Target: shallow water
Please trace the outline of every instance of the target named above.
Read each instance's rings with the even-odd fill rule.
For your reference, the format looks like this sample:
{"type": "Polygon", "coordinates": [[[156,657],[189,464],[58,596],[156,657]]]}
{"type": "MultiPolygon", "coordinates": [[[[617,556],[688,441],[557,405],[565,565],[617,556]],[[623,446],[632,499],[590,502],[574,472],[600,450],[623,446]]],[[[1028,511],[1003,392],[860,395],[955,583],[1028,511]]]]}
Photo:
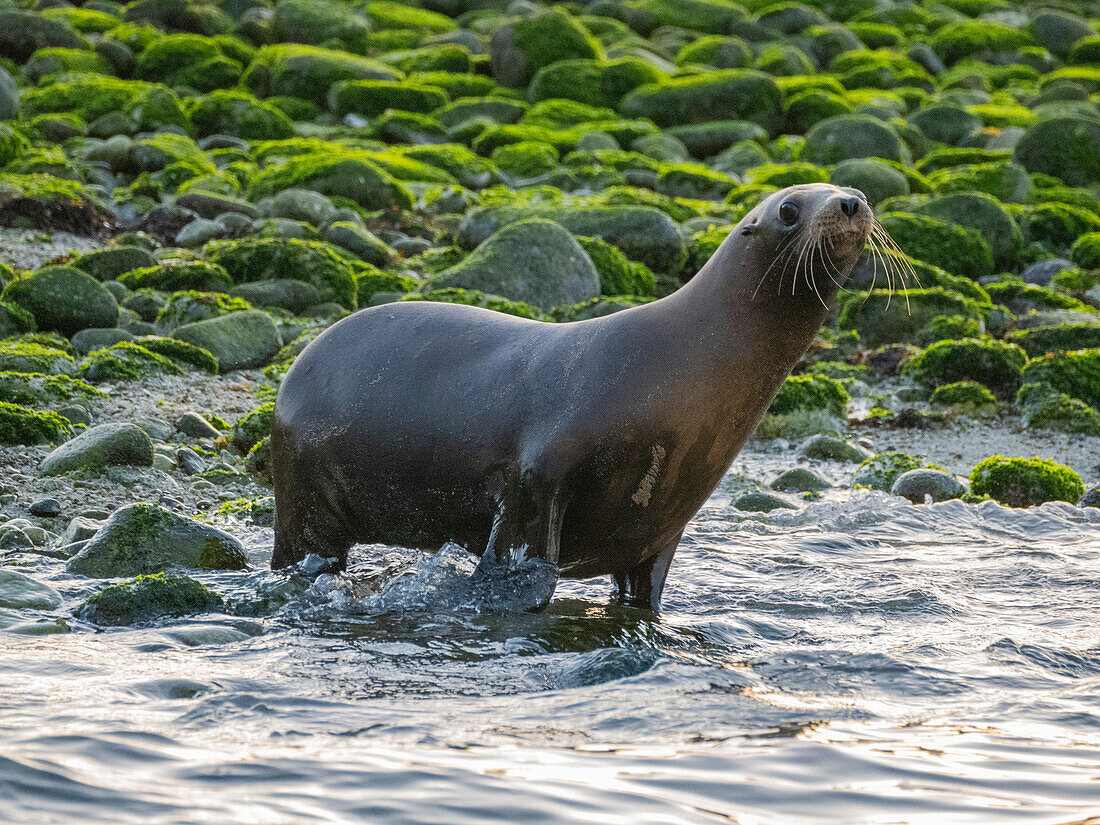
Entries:
{"type": "Polygon", "coordinates": [[[68,599],[56,613],[25,611],[20,633],[0,632],[0,821],[16,823],[541,823],[1071,823],[1100,812],[1100,512],[1056,503],[1025,511],[955,502],[919,507],[875,492],[813,502],[802,510],[746,519],[716,497],[691,523],[674,564],[661,616],[607,605],[608,582],[563,582],[549,611],[538,615],[479,612],[451,604],[472,563],[459,552],[424,558],[390,548],[365,548],[352,582],[323,577],[312,587],[265,572],[271,531],[241,530],[258,569],[201,577],[254,617],[208,616],[155,628],[98,632],[69,618],[70,633],[45,634],[93,585],[66,575],[60,562],[43,558],[32,571],[68,599]]]}

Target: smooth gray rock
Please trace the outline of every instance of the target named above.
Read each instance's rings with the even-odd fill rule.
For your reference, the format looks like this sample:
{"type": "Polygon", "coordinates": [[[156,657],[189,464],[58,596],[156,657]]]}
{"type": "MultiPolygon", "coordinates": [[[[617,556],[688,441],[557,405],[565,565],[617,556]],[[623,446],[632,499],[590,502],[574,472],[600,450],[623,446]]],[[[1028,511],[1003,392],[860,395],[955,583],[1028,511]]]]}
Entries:
{"type": "Polygon", "coordinates": [[[23,573],[9,569],[0,569],[0,607],[15,609],[54,609],[61,603],[61,596],[57,591],[23,573]]]}
{"type": "Polygon", "coordinates": [[[216,221],[201,218],[184,226],[175,237],[176,246],[187,249],[197,248],[212,240],[224,237],[226,230],[224,226],[216,221]]]}
{"type": "Polygon", "coordinates": [[[1077,507],[1091,507],[1100,508],[1100,483],[1087,489],[1085,493],[1077,503],[1077,507]]]}
{"type": "Polygon", "coordinates": [[[208,350],[217,358],[221,372],[265,366],[283,345],[272,317],[265,312],[254,310],[233,313],[219,317],[184,325],[174,330],[173,337],[208,350]]]}
{"type": "Polygon", "coordinates": [[[109,328],[93,328],[82,330],[74,335],[71,340],[74,347],[80,355],[85,355],[97,349],[109,347],[122,341],[133,341],[135,336],[131,332],[115,327],[109,328]]]}
{"type": "Polygon", "coordinates": [[[179,432],[197,438],[216,438],[221,435],[220,431],[204,417],[194,412],[186,412],[178,421],[176,427],[179,432]]]}
{"type": "Polygon", "coordinates": [[[336,208],[328,197],[315,191],[303,189],[286,189],[275,195],[271,201],[268,216],[274,218],[285,219],[307,223],[315,227],[319,227],[331,221],[336,212],[336,208]]]}
{"type": "Polygon", "coordinates": [[[243,548],[237,540],[225,532],[151,504],[142,503],[127,506],[115,512],[77,555],[68,562],[67,569],[74,574],[104,578],[131,576],[156,572],[175,566],[202,569],[246,569],[248,565],[243,548]]]}
{"type": "Polygon", "coordinates": [[[1048,286],[1055,275],[1064,270],[1073,268],[1074,264],[1070,261],[1063,258],[1053,258],[1030,265],[1022,272],[1021,277],[1023,281],[1041,286],[1048,286]]]}
{"type": "Polygon", "coordinates": [[[924,504],[929,496],[933,502],[939,502],[960,497],[967,492],[966,488],[953,477],[942,471],[931,469],[915,469],[904,473],[896,479],[891,489],[891,494],[905,498],[916,504],[924,504]]]}
{"type": "Polygon", "coordinates": [[[148,434],[141,428],[131,423],[108,423],[98,425],[82,432],[78,436],[54,449],[41,463],[40,468],[45,475],[57,475],[83,467],[97,468],[116,465],[153,466],[153,446],[148,434]]]}

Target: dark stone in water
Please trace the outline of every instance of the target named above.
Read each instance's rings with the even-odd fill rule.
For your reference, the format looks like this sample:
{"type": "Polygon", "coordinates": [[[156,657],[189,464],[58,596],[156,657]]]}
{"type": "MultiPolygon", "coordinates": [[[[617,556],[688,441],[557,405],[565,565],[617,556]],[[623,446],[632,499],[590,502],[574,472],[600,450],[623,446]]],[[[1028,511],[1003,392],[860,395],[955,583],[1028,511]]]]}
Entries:
{"type": "Polygon", "coordinates": [[[39,517],[55,517],[61,514],[61,505],[58,500],[51,498],[46,498],[35,501],[29,506],[28,511],[31,515],[39,517]]]}
{"type": "Polygon", "coordinates": [[[794,505],[775,495],[761,491],[744,492],[735,498],[731,503],[733,507],[745,512],[761,512],[766,513],[776,509],[797,509],[794,505]]]}
{"type": "Polygon", "coordinates": [[[891,489],[891,494],[905,498],[915,504],[924,504],[929,497],[932,502],[940,502],[961,497],[967,492],[965,487],[950,475],[942,471],[931,469],[913,469],[902,474],[895,481],[891,489]]]}
{"type": "Polygon", "coordinates": [[[1085,493],[1077,503],[1077,507],[1091,507],[1100,508],[1100,483],[1087,489],[1085,493]]]}
{"type": "Polygon", "coordinates": [[[828,489],[831,485],[819,475],[808,469],[798,467],[784,472],[769,484],[772,490],[791,492],[810,492],[828,489]]]}

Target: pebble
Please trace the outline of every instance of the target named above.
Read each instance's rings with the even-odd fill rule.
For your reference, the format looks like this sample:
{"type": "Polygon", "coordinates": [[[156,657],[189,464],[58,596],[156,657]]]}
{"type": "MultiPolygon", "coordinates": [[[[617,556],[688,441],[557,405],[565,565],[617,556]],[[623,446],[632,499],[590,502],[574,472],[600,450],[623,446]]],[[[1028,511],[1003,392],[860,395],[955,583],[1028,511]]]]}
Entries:
{"type": "Polygon", "coordinates": [[[29,507],[28,511],[32,516],[41,517],[55,517],[61,515],[61,504],[57,499],[51,498],[44,498],[33,502],[29,507]]]}

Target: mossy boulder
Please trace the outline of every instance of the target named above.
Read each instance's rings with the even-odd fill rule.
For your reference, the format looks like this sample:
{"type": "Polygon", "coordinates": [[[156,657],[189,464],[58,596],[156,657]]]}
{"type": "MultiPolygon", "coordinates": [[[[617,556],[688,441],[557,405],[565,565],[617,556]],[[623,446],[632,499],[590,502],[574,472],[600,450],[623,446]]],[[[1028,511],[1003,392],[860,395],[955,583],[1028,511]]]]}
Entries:
{"type": "Polygon", "coordinates": [[[622,99],[619,109],[624,116],[634,118],[647,118],[664,127],[718,120],[741,120],[756,123],[773,135],[779,131],[783,116],[783,96],[773,78],[761,72],[744,69],[731,69],[666,80],[637,88],[622,99]]]}
{"type": "Polygon", "coordinates": [[[533,178],[549,173],[557,167],[559,159],[559,152],[553,145],[537,141],[523,141],[498,147],[492,152],[491,160],[504,174],[517,179],[533,178]]]}
{"type": "Polygon", "coordinates": [[[110,346],[92,351],[81,362],[79,367],[81,378],[94,382],[112,382],[137,380],[154,375],[174,375],[182,372],[171,360],[148,350],[139,344],[129,341],[121,341],[110,346]]]}
{"type": "Polygon", "coordinates": [[[834,167],[830,174],[829,182],[836,186],[855,188],[862,191],[872,206],[888,198],[905,196],[910,193],[910,185],[905,175],[897,169],[879,160],[871,158],[853,158],[841,162],[834,167]]]}
{"type": "Polygon", "coordinates": [[[240,570],[248,568],[248,560],[240,543],[233,537],[222,531],[151,504],[139,503],[120,508],[103,525],[79,553],[68,562],[67,569],[72,574],[100,578],[109,578],[156,573],[175,567],[214,570],[240,570]]]}
{"type": "Polygon", "coordinates": [[[221,597],[191,577],[179,573],[164,572],[148,575],[141,575],[129,581],[107,586],[88,597],[74,612],[77,617],[100,626],[136,625],[165,617],[178,617],[218,610],[225,606],[221,597]]]}
{"type": "Polygon", "coordinates": [[[338,221],[331,224],[325,231],[324,237],[325,241],[347,251],[365,262],[374,266],[383,267],[391,266],[398,255],[393,249],[376,235],[358,224],[348,221],[338,221]]]}
{"type": "Polygon", "coordinates": [[[1070,186],[1087,186],[1100,182],[1100,119],[1095,119],[1071,116],[1054,118],[1041,121],[1028,129],[1015,147],[1015,158],[1028,172],[1045,174],[1059,178],[1070,186]]]}
{"type": "Polygon", "coordinates": [[[560,10],[553,10],[507,24],[497,29],[491,40],[490,53],[492,75],[501,85],[513,88],[527,87],[540,69],[560,61],[574,59],[596,59],[604,57],[604,51],[598,40],[576,19],[560,10]]]}
{"type": "Polygon", "coordinates": [[[909,289],[901,296],[884,289],[877,289],[867,293],[851,293],[841,298],[838,326],[843,330],[855,330],[864,344],[871,347],[892,343],[912,342],[938,316],[957,316],[982,322],[984,317],[981,305],[973,299],[941,287],[928,289],[909,289]]]}
{"type": "Polygon", "coordinates": [[[100,54],[82,49],[54,48],[38,49],[23,67],[23,72],[32,82],[39,83],[48,77],[70,72],[81,72],[111,74],[111,67],[107,60],[100,54]]]}
{"type": "Polygon", "coordinates": [[[277,96],[297,97],[321,105],[325,103],[329,89],[337,82],[349,80],[397,80],[400,73],[385,64],[375,60],[341,51],[300,44],[287,43],[265,46],[259,50],[242,79],[242,84],[252,93],[261,98],[277,96]]]}
{"type": "Polygon", "coordinates": [[[972,413],[987,413],[996,412],[998,405],[997,400],[990,390],[981,384],[970,380],[963,380],[937,386],[933,392],[930,401],[933,407],[949,408],[956,411],[972,413]]]}
{"type": "Polygon", "coordinates": [[[113,280],[125,273],[137,269],[155,266],[157,261],[148,250],[141,247],[128,245],[119,245],[89,252],[76,257],[68,265],[85,272],[97,280],[102,281],[113,280]]]}
{"type": "Polygon", "coordinates": [[[252,306],[247,300],[218,293],[191,291],[179,291],[171,295],[157,318],[157,324],[163,328],[172,329],[184,324],[221,316],[234,312],[252,310],[252,306]]]}
{"type": "Polygon", "coordinates": [[[233,427],[232,439],[233,445],[245,455],[259,442],[270,435],[274,414],[274,402],[268,402],[242,416],[233,427]]]}
{"type": "Polygon", "coordinates": [[[1100,216],[1087,209],[1060,203],[1041,203],[1029,208],[1020,223],[1025,239],[1028,243],[1037,243],[1055,251],[1064,253],[1069,250],[1080,236],[1100,231],[1100,216]]]}
{"type": "Polygon", "coordinates": [[[36,331],[36,326],[33,315],[15,303],[0,301],[0,339],[36,331]]]}
{"type": "Polygon", "coordinates": [[[135,76],[142,80],[165,83],[170,86],[185,86],[203,92],[234,86],[240,78],[243,68],[240,62],[224,55],[214,39],[190,33],[178,33],[163,36],[151,44],[137,57],[135,65],[135,76]]]}
{"type": "Polygon", "coordinates": [[[1009,507],[1026,507],[1052,501],[1076,502],[1084,493],[1084,486],[1076,472],[1051,460],[1036,457],[1031,459],[994,456],[981,461],[973,470],[970,479],[971,491],[976,495],[986,495],[1009,507]]]}
{"type": "Polygon", "coordinates": [[[217,374],[219,370],[219,364],[217,358],[209,351],[203,348],[177,339],[154,336],[143,336],[134,341],[148,351],[160,356],[166,357],[178,365],[184,365],[200,369],[211,374],[217,374]]]}
{"type": "Polygon", "coordinates": [[[601,239],[581,236],[576,239],[592,261],[598,273],[600,286],[600,293],[605,296],[632,296],[651,297],[655,295],[656,285],[655,275],[643,264],[631,261],[617,248],[601,239]]]}
{"type": "Polygon", "coordinates": [[[29,277],[12,282],[0,294],[0,299],[16,304],[32,314],[39,329],[57,331],[67,336],[90,327],[114,327],[118,320],[118,305],[110,292],[92,277],[77,269],[58,266],[39,270],[29,277]]]}
{"type": "Polygon", "coordinates": [[[153,465],[153,445],[147,433],[142,428],[130,423],[108,423],[97,425],[85,430],[71,440],[54,449],[41,463],[40,470],[46,475],[58,475],[83,468],[94,469],[119,465],[148,467],[153,465]]]}
{"type": "Polygon", "coordinates": [[[986,20],[962,20],[955,22],[950,22],[937,29],[927,42],[948,67],[964,58],[989,59],[996,53],[1010,51],[1029,45],[1031,41],[1027,32],[1019,27],[986,20]]]}
{"type": "Polygon", "coordinates": [[[1100,412],[1094,407],[1044,384],[1029,383],[1022,385],[1017,395],[1017,403],[1022,409],[1025,428],[1040,428],[1085,435],[1100,436],[1100,412]]]}
{"type": "Polygon", "coordinates": [[[1033,188],[1030,177],[1022,167],[1012,161],[995,161],[987,163],[955,166],[937,171],[929,175],[927,182],[930,188],[939,195],[957,192],[983,192],[1003,202],[1024,203],[1032,198],[1033,188]]]}
{"type": "Polygon", "coordinates": [[[1067,324],[1056,326],[1042,326],[1016,330],[1006,335],[1006,340],[1021,346],[1031,358],[1037,358],[1048,353],[1065,352],[1083,349],[1100,348],[1100,324],[1067,324]]]}
{"type": "Polygon", "coordinates": [[[981,120],[960,106],[941,103],[918,110],[909,117],[909,122],[930,140],[954,146],[959,145],[976,130],[982,126],[981,120]]]}
{"type": "Polygon", "coordinates": [[[76,372],[76,365],[69,353],[59,348],[26,341],[14,340],[0,341],[0,371],[7,371],[25,373],[43,373],[57,375],[70,375],[76,372]]]}
{"type": "Polygon", "coordinates": [[[684,243],[676,224],[665,212],[650,206],[601,205],[503,206],[484,206],[468,214],[457,230],[458,241],[464,248],[472,248],[505,226],[530,218],[543,218],[560,224],[574,234],[599,238],[618,248],[632,260],[639,261],[655,272],[678,273],[686,256],[684,243]]]}
{"type": "Polygon", "coordinates": [[[280,0],[276,3],[271,23],[271,31],[275,40],[284,42],[339,46],[341,50],[365,55],[371,48],[369,19],[355,8],[330,0],[280,0]]]}
{"type": "Polygon", "coordinates": [[[1047,385],[1058,391],[1083,401],[1093,407],[1100,407],[1100,349],[1083,349],[1061,353],[1051,353],[1035,359],[1028,363],[1021,376],[1022,383],[1035,383],[1047,385]]]}
{"type": "Polygon", "coordinates": [[[0,403],[0,444],[15,445],[30,445],[55,442],[63,440],[71,434],[71,426],[67,420],[54,412],[41,412],[26,408],[20,405],[4,401],[0,403]]]}
{"type": "Polygon", "coordinates": [[[426,114],[441,108],[449,102],[448,94],[439,88],[407,81],[354,80],[338,82],[330,89],[327,100],[330,111],[339,116],[355,114],[371,118],[378,117],[389,109],[426,114]]]}
{"type": "Polygon", "coordinates": [[[1072,262],[1085,269],[1100,269],[1100,232],[1088,232],[1077,238],[1070,249],[1070,257],[1072,262]]]}
{"type": "Polygon", "coordinates": [[[6,371],[0,373],[0,401],[14,404],[39,406],[48,405],[57,405],[76,400],[82,401],[97,400],[107,397],[105,393],[78,379],[63,375],[49,375],[42,373],[26,373],[6,371]]]}
{"type": "Polygon", "coordinates": [[[203,261],[167,261],[156,265],[129,271],[118,276],[118,281],[128,288],[135,291],[149,289],[170,292],[189,290],[204,292],[227,292],[232,288],[233,280],[222,266],[203,261]]]}
{"type": "Polygon", "coordinates": [[[290,138],[294,133],[292,119],[274,105],[258,100],[249,93],[238,90],[218,90],[199,98],[190,108],[190,116],[197,134],[202,137],[219,134],[231,135],[247,140],[272,140],[290,138]]]}
{"type": "Polygon", "coordinates": [[[584,250],[566,229],[550,221],[536,218],[511,224],[489,237],[460,263],[432,278],[431,283],[436,286],[478,290],[534,305],[548,311],[557,306],[576,303],[599,294],[600,284],[596,268],[584,250]]]}
{"type": "Polygon", "coordinates": [[[188,131],[192,127],[177,95],[166,86],[146,82],[119,79],[100,74],[70,73],[56,78],[54,82],[47,85],[26,90],[21,103],[24,115],[29,117],[49,113],[65,113],[77,115],[88,124],[106,115],[121,111],[138,129],[149,130],[172,126],[188,131]]]}
{"type": "Polygon", "coordinates": [[[348,259],[337,253],[333,247],[326,243],[289,238],[249,238],[238,241],[213,242],[204,251],[213,263],[227,272],[237,284],[283,278],[291,274],[296,279],[310,284],[318,290],[319,302],[335,301],[348,309],[357,308],[357,290],[353,266],[348,259]]]}
{"type": "Polygon", "coordinates": [[[890,452],[877,454],[864,460],[858,468],[852,482],[854,487],[862,487],[887,492],[891,489],[896,479],[906,472],[924,467],[924,463],[918,458],[902,452],[890,452]]]}
{"type": "Polygon", "coordinates": [[[807,133],[803,159],[821,165],[836,164],[848,159],[874,157],[906,163],[910,161],[910,153],[904,142],[890,126],[875,118],[865,115],[843,115],[829,118],[818,123],[807,133]]]}
{"type": "Polygon", "coordinates": [[[1013,269],[1018,262],[1023,246],[1022,232],[1017,224],[996,199],[981,193],[956,193],[937,197],[915,206],[914,211],[934,217],[975,230],[982,234],[992,250],[995,269],[1013,269]]]}
{"type": "Polygon", "coordinates": [[[1020,384],[1021,376],[1028,359],[1023,349],[1013,344],[993,339],[940,340],[916,356],[907,365],[907,370],[924,383],[935,386],[949,384],[967,379],[980,383],[1003,397],[1012,396],[1020,384]]]}
{"type": "Polygon", "coordinates": [[[0,56],[22,63],[27,62],[36,50],[49,47],[73,49],[87,49],[87,43],[80,35],[62,21],[46,18],[35,12],[0,8],[0,56]]]}
{"type": "Polygon", "coordinates": [[[768,412],[773,415],[783,415],[799,410],[823,410],[837,416],[843,416],[849,397],[842,383],[834,379],[821,375],[792,375],[786,379],[769,407],[768,412]]]}
{"type": "Polygon", "coordinates": [[[1069,55],[1074,44],[1083,38],[1097,34],[1094,26],[1086,19],[1076,14],[1061,10],[1048,9],[1035,14],[1030,23],[1030,33],[1037,43],[1059,57],[1064,58],[1069,55]]]}
{"type": "Polygon", "coordinates": [[[379,163],[379,155],[353,150],[340,150],[334,146],[334,151],[323,151],[297,155],[267,166],[253,179],[249,192],[253,199],[272,196],[286,189],[308,189],[330,197],[345,198],[369,210],[387,210],[395,207],[409,209],[413,204],[411,193],[379,163]]]}
{"type": "Polygon", "coordinates": [[[181,326],[173,332],[173,337],[206,350],[213,354],[223,372],[227,371],[260,367],[270,362],[282,345],[278,330],[270,315],[263,311],[253,310],[226,315],[181,326]]]}
{"type": "Polygon", "coordinates": [[[533,101],[552,99],[569,99],[596,107],[615,108],[625,95],[643,85],[659,82],[664,74],[651,63],[636,57],[626,56],[610,60],[582,59],[561,60],[541,68],[535,75],[528,90],[528,97],[533,101]]]}
{"type": "Polygon", "coordinates": [[[904,252],[910,256],[961,275],[975,279],[993,274],[993,256],[991,248],[981,234],[976,231],[931,216],[889,211],[879,216],[880,223],[904,252]]]}

